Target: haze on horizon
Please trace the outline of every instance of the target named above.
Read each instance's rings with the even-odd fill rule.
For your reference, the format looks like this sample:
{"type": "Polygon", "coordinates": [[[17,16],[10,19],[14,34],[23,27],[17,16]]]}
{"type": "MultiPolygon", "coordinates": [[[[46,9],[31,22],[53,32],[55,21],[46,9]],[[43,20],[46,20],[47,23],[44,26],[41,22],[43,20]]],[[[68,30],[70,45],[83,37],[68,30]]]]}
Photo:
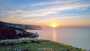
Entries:
{"type": "Polygon", "coordinates": [[[42,26],[48,25],[49,22],[55,22],[61,26],[90,26],[90,0],[0,0],[0,19],[1,21],[5,21],[15,23],[29,24],[44,25],[42,26]]]}

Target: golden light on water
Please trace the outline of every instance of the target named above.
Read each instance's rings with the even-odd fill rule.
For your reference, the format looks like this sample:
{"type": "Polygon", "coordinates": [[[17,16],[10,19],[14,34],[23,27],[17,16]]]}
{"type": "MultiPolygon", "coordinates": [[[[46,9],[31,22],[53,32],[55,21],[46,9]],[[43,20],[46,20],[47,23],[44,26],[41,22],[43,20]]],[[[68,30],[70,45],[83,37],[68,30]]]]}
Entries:
{"type": "Polygon", "coordinates": [[[52,32],[51,36],[52,34],[52,39],[53,41],[57,41],[57,34],[56,27],[57,29],[60,25],[60,22],[56,20],[53,20],[48,22],[48,26],[52,28],[52,32]]]}

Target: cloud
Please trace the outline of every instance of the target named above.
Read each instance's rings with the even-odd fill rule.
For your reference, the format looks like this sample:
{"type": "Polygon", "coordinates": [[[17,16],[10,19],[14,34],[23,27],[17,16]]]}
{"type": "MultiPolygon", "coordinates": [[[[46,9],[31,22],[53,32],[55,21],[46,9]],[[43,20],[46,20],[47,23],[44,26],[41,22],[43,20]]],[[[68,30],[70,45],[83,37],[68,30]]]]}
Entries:
{"type": "MultiPolygon", "coordinates": [[[[61,13],[66,10],[75,9],[82,9],[88,7],[90,7],[90,4],[86,3],[88,4],[84,3],[81,3],[77,2],[81,0],[72,0],[74,1],[68,0],[52,0],[52,2],[44,2],[33,4],[28,4],[30,5],[28,10],[27,8],[29,7],[27,7],[24,9],[17,9],[15,10],[11,9],[13,10],[9,10],[5,11],[7,10],[2,10],[2,12],[0,13],[4,14],[2,16],[0,15],[2,17],[11,17],[12,16],[24,18],[31,18],[29,19],[34,18],[35,19],[36,18],[47,17],[51,15],[51,16],[54,15],[58,15],[56,14],[61,13]],[[30,9],[30,7],[31,7],[31,8],[30,9]],[[39,7],[41,8],[38,8],[39,7]]],[[[1,11],[1,10],[0,9],[0,11],[1,11]]],[[[64,13],[63,12],[63,14],[64,14],[64,13]]]]}
{"type": "Polygon", "coordinates": [[[30,11],[32,10],[17,10],[9,12],[10,13],[14,16],[14,15],[18,17],[27,17],[25,18],[30,17],[42,17],[47,16],[52,14],[56,14],[63,11],[71,9],[82,9],[86,7],[89,7],[90,5],[90,4],[79,4],[75,3],[77,4],[65,4],[61,6],[57,5],[50,6],[42,9],[34,10],[30,11]]]}
{"type": "MultiPolygon", "coordinates": [[[[17,23],[33,24],[42,24],[46,23],[46,25],[48,21],[51,20],[59,20],[62,24],[66,24],[66,22],[70,24],[75,25],[72,23],[76,23],[77,26],[77,22],[82,25],[86,24],[88,25],[89,24],[90,25],[89,23],[90,22],[90,21],[89,21],[85,21],[88,20],[90,19],[90,13],[89,15],[90,10],[88,9],[87,11],[88,6],[90,9],[90,4],[89,3],[90,1],[88,0],[49,0],[46,2],[42,1],[44,2],[29,3],[31,4],[27,3],[29,4],[25,3],[21,4],[20,2],[21,5],[18,5],[14,3],[14,5],[10,3],[8,4],[10,5],[3,5],[3,3],[1,4],[0,2],[0,20],[5,21],[17,23]],[[82,14],[76,15],[78,16],[71,15],[72,12],[74,12],[73,14],[75,13],[75,11],[76,8],[78,12],[79,9],[81,13],[82,13],[82,10],[84,13],[82,14]],[[63,11],[67,11],[68,9],[68,12],[66,13],[63,11]],[[70,11],[71,9],[72,11],[71,13],[70,11]],[[87,10],[85,12],[83,10],[87,10]],[[85,14],[87,15],[83,14],[85,13],[87,13],[85,14]],[[13,6],[16,5],[15,7],[13,6]],[[84,21],[83,21],[81,20],[85,20],[84,21]],[[84,24],[83,22],[84,22],[85,22],[84,24]],[[88,23],[86,23],[86,22],[88,22],[88,23]],[[87,14],[88,13],[88,16],[87,14]],[[66,14],[68,15],[65,15],[66,14]],[[79,21],[76,21],[77,20],[79,21]]],[[[5,1],[7,4],[9,3],[5,1]]],[[[76,13],[79,14],[77,12],[76,13]]]]}
{"type": "Polygon", "coordinates": [[[50,5],[54,5],[57,4],[55,5],[59,4],[58,5],[62,4],[67,3],[77,2],[79,0],[72,0],[74,1],[66,0],[68,1],[64,0],[52,0],[48,2],[42,2],[34,4],[29,5],[32,7],[33,7],[46,6],[50,5]]]}

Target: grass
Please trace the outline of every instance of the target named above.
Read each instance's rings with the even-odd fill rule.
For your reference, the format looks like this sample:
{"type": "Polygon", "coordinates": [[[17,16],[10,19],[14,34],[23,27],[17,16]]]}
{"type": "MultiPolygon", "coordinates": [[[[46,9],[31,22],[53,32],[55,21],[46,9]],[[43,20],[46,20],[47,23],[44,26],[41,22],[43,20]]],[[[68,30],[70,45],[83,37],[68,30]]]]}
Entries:
{"type": "Polygon", "coordinates": [[[0,51],[14,51],[16,49],[14,48],[24,49],[28,49],[30,51],[86,51],[84,49],[73,47],[72,46],[59,43],[50,41],[48,40],[39,40],[39,41],[35,43],[31,42],[24,42],[16,44],[12,44],[12,47],[11,45],[3,46],[0,47],[0,51]]]}

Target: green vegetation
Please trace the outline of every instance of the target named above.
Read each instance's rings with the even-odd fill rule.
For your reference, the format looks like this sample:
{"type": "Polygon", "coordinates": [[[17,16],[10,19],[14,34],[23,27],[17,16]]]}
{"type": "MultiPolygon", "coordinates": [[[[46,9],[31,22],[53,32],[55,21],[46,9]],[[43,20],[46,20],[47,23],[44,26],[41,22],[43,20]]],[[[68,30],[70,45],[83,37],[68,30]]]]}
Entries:
{"type": "Polygon", "coordinates": [[[40,40],[37,42],[32,42],[34,41],[30,42],[24,42],[16,44],[10,44],[6,46],[2,46],[0,47],[0,51],[15,51],[15,48],[18,49],[16,48],[21,49],[28,49],[30,51],[86,51],[84,49],[78,48],[73,47],[69,45],[66,45],[54,42],[47,40],[40,40]]]}

